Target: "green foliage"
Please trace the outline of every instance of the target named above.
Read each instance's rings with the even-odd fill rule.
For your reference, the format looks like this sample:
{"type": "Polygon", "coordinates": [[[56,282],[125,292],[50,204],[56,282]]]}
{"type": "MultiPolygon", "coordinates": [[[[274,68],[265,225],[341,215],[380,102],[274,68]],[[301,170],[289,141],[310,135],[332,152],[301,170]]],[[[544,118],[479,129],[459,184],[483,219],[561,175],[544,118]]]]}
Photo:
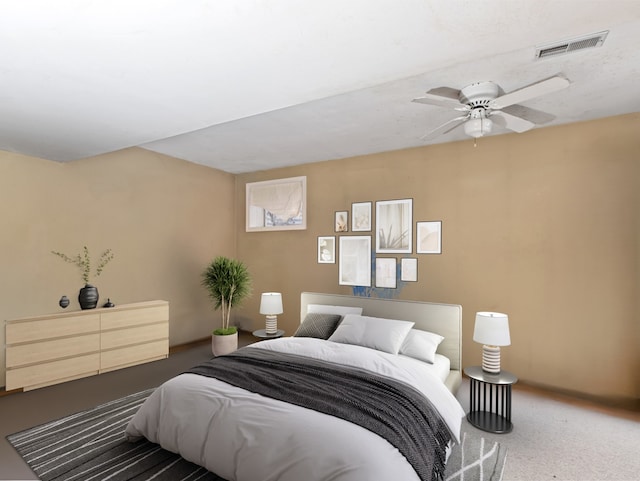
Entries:
{"type": "MultiPolygon", "coordinates": [[[[66,262],[74,264],[80,268],[82,274],[82,278],[85,284],[89,283],[91,272],[91,257],[88,248],[84,245],[82,254],[78,254],[74,257],[70,257],[60,252],[54,251],[50,251],[55,255],[59,256],[66,262]]],[[[99,277],[101,274],[104,268],[114,257],[111,249],[107,249],[100,256],[95,272],[95,277],[99,277]]]]}
{"type": "Polygon", "coordinates": [[[230,314],[232,306],[240,305],[251,293],[251,279],[247,268],[241,261],[221,256],[218,256],[211,262],[202,274],[202,284],[207,290],[210,297],[213,301],[216,309],[221,309],[222,321],[222,329],[229,329],[230,314]]]}
{"type": "Polygon", "coordinates": [[[235,326],[231,326],[227,328],[219,328],[214,330],[213,333],[215,335],[232,335],[236,333],[237,331],[237,327],[235,326]]]}

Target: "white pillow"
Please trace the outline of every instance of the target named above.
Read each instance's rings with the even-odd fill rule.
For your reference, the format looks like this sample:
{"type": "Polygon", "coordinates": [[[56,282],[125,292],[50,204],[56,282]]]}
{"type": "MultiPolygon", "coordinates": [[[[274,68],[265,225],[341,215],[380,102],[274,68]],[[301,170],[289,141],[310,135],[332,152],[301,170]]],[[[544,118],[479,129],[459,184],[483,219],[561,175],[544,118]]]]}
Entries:
{"type": "Polygon", "coordinates": [[[444,337],[434,333],[415,329],[411,329],[400,348],[399,353],[413,358],[433,364],[435,360],[435,356],[437,348],[444,338],[444,337]]]}
{"type": "Polygon", "coordinates": [[[357,345],[374,349],[394,354],[397,354],[405,338],[415,323],[408,321],[395,320],[347,314],[334,332],[327,340],[341,343],[357,345]]]}
{"type": "Polygon", "coordinates": [[[361,315],[364,308],[358,307],[351,307],[341,306],[327,305],[309,304],[307,307],[307,314],[310,313],[337,314],[343,316],[343,317],[348,314],[354,314],[361,315]]]}

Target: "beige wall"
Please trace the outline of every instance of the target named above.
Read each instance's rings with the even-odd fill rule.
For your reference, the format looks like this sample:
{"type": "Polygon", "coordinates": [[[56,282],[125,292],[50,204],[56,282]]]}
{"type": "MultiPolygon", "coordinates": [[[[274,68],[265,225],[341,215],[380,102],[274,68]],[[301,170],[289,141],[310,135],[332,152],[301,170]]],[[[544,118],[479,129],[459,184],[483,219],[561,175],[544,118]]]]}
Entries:
{"type": "Polygon", "coordinates": [[[472,341],[475,311],[486,310],[506,312],[510,319],[512,345],[503,349],[503,366],[529,383],[625,402],[640,399],[640,322],[640,113],[597,121],[535,130],[531,132],[480,139],[476,147],[468,141],[248,174],[238,176],[237,205],[238,256],[247,262],[254,276],[254,296],[241,311],[258,329],[264,322],[258,312],[259,292],[272,290],[284,292],[285,313],[279,317],[279,325],[292,335],[299,320],[299,294],[302,290],[351,294],[351,288],[338,285],[338,264],[316,264],[316,236],[333,235],[334,211],[350,210],[352,202],[413,198],[414,221],[443,220],[443,255],[417,255],[419,283],[409,283],[396,291],[398,298],[463,304],[463,365],[468,366],[480,363],[481,346],[472,341]],[[308,227],[307,231],[244,232],[245,182],[304,175],[308,178],[308,227]]]}
{"type": "MultiPolygon", "coordinates": [[[[200,284],[200,273],[215,255],[235,255],[234,208],[234,175],[135,148],[115,153],[68,163],[60,163],[0,152],[0,215],[2,230],[0,241],[0,320],[9,319],[62,311],[57,302],[63,293],[72,300],[68,310],[78,310],[77,294],[82,282],[79,269],[50,254],[53,249],[75,256],[86,244],[96,259],[104,249],[111,248],[115,254],[114,259],[94,282],[100,293],[100,305],[110,298],[116,304],[164,298],[170,302],[170,344],[174,345],[205,337],[219,321],[200,284]]],[[[0,386],[4,384],[4,325],[0,331],[0,386]]]]}
{"type": "MultiPolygon", "coordinates": [[[[443,220],[443,255],[419,255],[419,280],[395,291],[399,298],[463,304],[464,318],[463,365],[479,364],[481,347],[472,341],[474,315],[477,310],[494,310],[509,313],[513,345],[503,349],[503,365],[527,382],[614,400],[640,399],[640,288],[640,113],[625,116],[479,140],[476,148],[468,141],[236,176],[136,148],[65,164],[0,152],[0,289],[1,320],[61,311],[56,302],[63,293],[72,299],[71,309],[77,309],[77,293],[82,284],[78,270],[49,253],[54,249],[73,255],[86,244],[96,256],[105,248],[112,248],[117,256],[96,281],[103,302],[109,296],[116,304],[160,298],[171,302],[171,345],[206,337],[219,321],[199,283],[201,270],[216,255],[236,256],[246,262],[253,276],[254,294],[236,314],[245,327],[262,328],[264,319],[258,313],[259,293],[273,289],[284,293],[285,311],[278,323],[291,335],[299,321],[299,294],[303,290],[351,294],[351,288],[338,285],[338,264],[316,264],[316,236],[333,235],[333,215],[336,210],[349,210],[352,202],[414,198],[414,221],[443,220]],[[308,176],[308,230],[246,234],[244,227],[245,182],[302,175],[308,176]]],[[[0,329],[0,385],[4,384],[4,331],[0,329]]]]}

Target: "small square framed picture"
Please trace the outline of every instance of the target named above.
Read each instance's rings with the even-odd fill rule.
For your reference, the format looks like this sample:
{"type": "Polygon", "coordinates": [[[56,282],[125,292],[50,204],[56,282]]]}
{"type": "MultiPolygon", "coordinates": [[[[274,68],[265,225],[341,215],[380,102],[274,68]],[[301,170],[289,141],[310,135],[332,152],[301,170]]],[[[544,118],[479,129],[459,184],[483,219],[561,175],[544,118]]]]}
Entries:
{"type": "Polygon", "coordinates": [[[334,230],[336,232],[348,232],[348,211],[335,211],[334,230]]]}
{"type": "Polygon", "coordinates": [[[325,236],[323,237],[318,237],[318,254],[317,263],[328,263],[333,264],[336,262],[335,257],[336,236],[325,236]]]}
{"type": "Polygon", "coordinates": [[[442,254],[442,221],[427,221],[425,222],[417,222],[416,237],[416,253],[429,254],[442,254]]]}
{"type": "Polygon", "coordinates": [[[401,281],[410,282],[417,282],[417,270],[418,264],[416,258],[401,258],[401,281]]]}

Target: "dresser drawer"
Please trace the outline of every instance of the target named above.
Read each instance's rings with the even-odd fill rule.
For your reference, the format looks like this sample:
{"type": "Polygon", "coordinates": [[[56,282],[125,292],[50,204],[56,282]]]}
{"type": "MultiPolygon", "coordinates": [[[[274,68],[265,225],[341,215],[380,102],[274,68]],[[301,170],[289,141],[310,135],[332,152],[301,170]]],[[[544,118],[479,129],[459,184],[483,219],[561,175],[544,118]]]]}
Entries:
{"type": "Polygon", "coordinates": [[[100,348],[100,335],[97,333],[69,338],[65,338],[49,341],[45,341],[14,346],[8,346],[6,349],[6,366],[9,368],[50,361],[80,355],[94,353],[98,353],[100,348]]]}
{"type": "Polygon", "coordinates": [[[127,347],[102,351],[101,354],[100,368],[101,372],[107,371],[148,361],[165,358],[168,356],[168,339],[127,347]]]}
{"type": "Polygon", "coordinates": [[[24,387],[26,390],[47,385],[91,375],[98,374],[100,358],[99,352],[91,355],[80,356],[72,358],[13,369],[8,369],[6,373],[6,389],[10,390],[24,387]]]}
{"type": "Polygon", "coordinates": [[[110,349],[153,341],[168,339],[168,321],[156,324],[150,324],[141,326],[102,332],[100,341],[102,350],[106,350],[110,349]]]}
{"type": "Polygon", "coordinates": [[[115,310],[111,312],[103,312],[101,318],[101,327],[102,331],[130,327],[157,322],[165,321],[169,321],[169,314],[168,303],[146,307],[141,309],[115,310]]]}
{"type": "Polygon", "coordinates": [[[42,319],[32,319],[6,322],[6,337],[5,341],[7,345],[65,337],[69,337],[81,334],[99,332],[100,328],[100,315],[97,313],[80,314],[69,317],[42,319]]]}

